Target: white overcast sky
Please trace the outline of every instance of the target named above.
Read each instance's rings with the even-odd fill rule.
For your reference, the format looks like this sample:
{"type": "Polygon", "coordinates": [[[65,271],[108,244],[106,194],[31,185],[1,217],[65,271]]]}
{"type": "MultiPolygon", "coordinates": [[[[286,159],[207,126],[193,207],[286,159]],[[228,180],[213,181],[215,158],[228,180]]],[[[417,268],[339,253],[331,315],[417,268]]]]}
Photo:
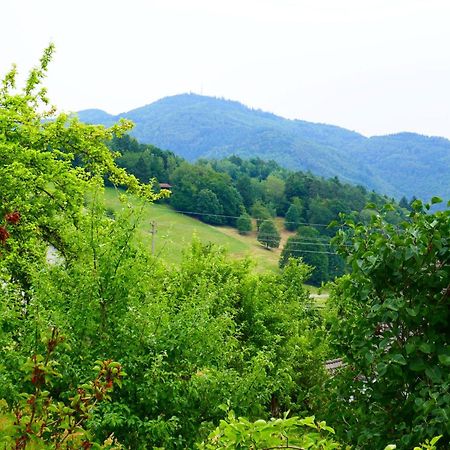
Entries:
{"type": "Polygon", "coordinates": [[[55,43],[57,50],[46,81],[52,101],[60,110],[73,111],[89,108],[99,108],[115,114],[147,104],[168,95],[191,92],[227,98],[286,117],[339,125],[369,135],[408,131],[450,137],[450,0],[107,0],[3,0],[0,11],[0,71],[2,76],[14,61],[24,74],[37,62],[44,47],[51,41],[55,43]]]}

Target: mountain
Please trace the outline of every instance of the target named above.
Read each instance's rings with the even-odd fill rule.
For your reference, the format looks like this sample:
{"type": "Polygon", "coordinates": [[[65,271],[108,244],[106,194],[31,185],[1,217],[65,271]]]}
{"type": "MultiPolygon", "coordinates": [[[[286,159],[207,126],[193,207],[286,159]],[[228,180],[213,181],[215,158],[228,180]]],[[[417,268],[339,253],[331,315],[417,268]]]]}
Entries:
{"type": "Polygon", "coordinates": [[[132,133],[140,142],[153,144],[158,147],[170,150],[189,160],[201,158],[220,158],[234,154],[248,158],[257,156],[263,159],[272,159],[291,169],[302,170],[326,177],[338,176],[342,180],[358,184],[396,198],[416,196],[428,201],[434,194],[450,200],[450,141],[443,138],[424,136],[412,133],[403,133],[368,138],[356,132],[335,126],[283,118],[270,113],[249,108],[238,102],[193,94],[183,94],[164,98],[148,105],[114,116],[97,109],[84,110],[78,113],[80,121],[110,125],[122,117],[132,120],[136,126],[132,133]]]}

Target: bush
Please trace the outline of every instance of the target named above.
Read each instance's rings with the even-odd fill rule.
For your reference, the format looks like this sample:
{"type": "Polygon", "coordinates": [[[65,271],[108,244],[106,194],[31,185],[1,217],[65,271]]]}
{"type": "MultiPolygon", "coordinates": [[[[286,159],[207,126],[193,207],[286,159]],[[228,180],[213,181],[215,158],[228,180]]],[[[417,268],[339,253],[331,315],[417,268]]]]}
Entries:
{"type": "Polygon", "coordinates": [[[352,441],[362,446],[379,446],[393,442],[404,448],[437,435],[443,435],[442,443],[448,444],[450,439],[450,396],[448,392],[450,385],[450,274],[448,268],[450,257],[450,210],[429,214],[430,205],[423,206],[421,202],[415,201],[409,219],[397,226],[386,223],[382,214],[389,211],[389,205],[379,214],[373,216],[368,226],[347,221],[347,228],[340,231],[335,241],[342,255],[346,255],[353,272],[337,282],[329,303],[335,317],[332,328],[332,341],[337,353],[348,361],[348,367],[336,380],[336,400],[332,404],[331,418],[344,416],[349,425],[346,432],[352,441]]]}
{"type": "Polygon", "coordinates": [[[242,214],[237,220],[236,225],[239,233],[243,235],[245,235],[251,232],[253,227],[252,226],[252,222],[251,217],[247,214],[242,214]]]}

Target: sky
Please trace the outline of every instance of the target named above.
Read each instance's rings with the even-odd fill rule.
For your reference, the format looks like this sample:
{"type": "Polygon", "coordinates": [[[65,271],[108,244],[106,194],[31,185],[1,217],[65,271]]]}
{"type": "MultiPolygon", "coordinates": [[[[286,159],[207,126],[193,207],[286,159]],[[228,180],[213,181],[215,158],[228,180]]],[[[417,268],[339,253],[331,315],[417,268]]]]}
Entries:
{"type": "Polygon", "coordinates": [[[450,0],[111,0],[4,0],[1,8],[0,45],[0,73],[2,77],[14,62],[23,76],[38,62],[43,49],[52,41],[57,47],[46,82],[52,102],[62,111],[76,111],[89,108],[98,108],[114,114],[131,110],[170,95],[191,92],[230,99],[285,117],[338,125],[369,136],[407,131],[450,138],[450,0]]]}

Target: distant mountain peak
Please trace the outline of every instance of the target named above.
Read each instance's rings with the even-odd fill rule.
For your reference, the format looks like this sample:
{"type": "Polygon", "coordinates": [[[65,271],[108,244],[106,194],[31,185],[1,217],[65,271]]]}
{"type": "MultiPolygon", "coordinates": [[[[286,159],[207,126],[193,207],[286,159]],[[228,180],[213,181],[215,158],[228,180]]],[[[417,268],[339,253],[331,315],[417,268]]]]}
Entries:
{"type": "Polygon", "coordinates": [[[219,158],[235,154],[245,158],[257,157],[274,160],[290,169],[309,170],[315,174],[328,177],[339,176],[342,180],[359,184],[397,198],[414,196],[427,200],[435,195],[450,199],[450,141],[442,138],[424,136],[408,132],[368,138],[356,132],[335,126],[296,119],[290,120],[265,111],[248,107],[238,101],[192,93],[183,93],[162,98],[152,103],[114,116],[98,109],[83,110],[78,113],[80,119],[86,122],[110,125],[122,117],[132,120],[136,125],[132,133],[139,141],[169,150],[189,160],[200,158],[219,158]]]}

